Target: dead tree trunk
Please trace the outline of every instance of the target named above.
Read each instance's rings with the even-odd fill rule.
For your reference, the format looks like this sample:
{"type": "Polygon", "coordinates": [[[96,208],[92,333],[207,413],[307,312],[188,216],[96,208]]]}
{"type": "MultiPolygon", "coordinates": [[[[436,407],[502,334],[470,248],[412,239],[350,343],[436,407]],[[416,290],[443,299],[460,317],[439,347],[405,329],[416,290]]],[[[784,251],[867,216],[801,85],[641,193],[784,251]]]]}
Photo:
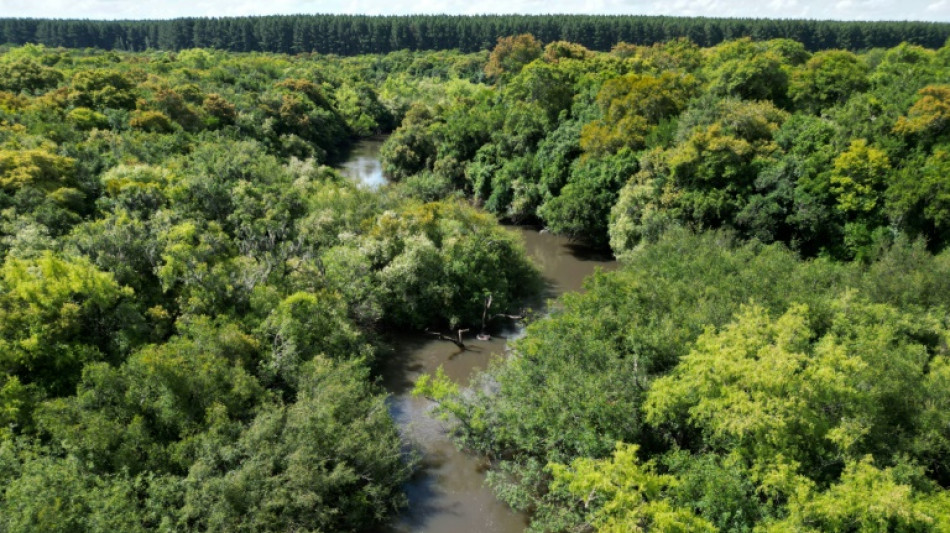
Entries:
{"type": "Polygon", "coordinates": [[[466,349],[463,338],[464,333],[467,333],[471,329],[460,329],[456,330],[455,335],[447,335],[441,332],[432,331],[427,329],[425,332],[431,335],[435,335],[439,340],[448,341],[453,343],[463,350],[466,349]]]}

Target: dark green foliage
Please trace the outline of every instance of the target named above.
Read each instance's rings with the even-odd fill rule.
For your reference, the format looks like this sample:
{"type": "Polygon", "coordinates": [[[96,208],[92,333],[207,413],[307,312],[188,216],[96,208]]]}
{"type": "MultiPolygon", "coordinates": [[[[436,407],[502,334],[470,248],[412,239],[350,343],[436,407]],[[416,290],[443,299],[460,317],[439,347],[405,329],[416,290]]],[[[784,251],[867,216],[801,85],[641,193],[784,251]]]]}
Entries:
{"type": "Polygon", "coordinates": [[[116,21],[0,19],[0,42],[19,44],[31,42],[52,46],[130,50],[160,49],[171,50],[205,47],[241,52],[260,51],[287,53],[315,52],[348,55],[389,52],[403,49],[420,50],[457,49],[468,52],[490,48],[501,37],[531,32],[543,42],[566,41],[580,44],[590,49],[606,51],[619,42],[646,44],[686,37],[703,46],[713,46],[724,40],[748,37],[760,39],[783,38],[801,42],[809,49],[845,48],[854,50],[893,46],[904,40],[935,48],[942,45],[950,34],[947,24],[920,22],[861,22],[632,16],[548,15],[490,15],[468,16],[430,15],[395,16],[331,15],[294,15],[258,17],[186,18],[166,21],[116,21]]]}
{"type": "Polygon", "coordinates": [[[618,153],[604,158],[578,160],[572,169],[565,185],[560,190],[558,196],[545,203],[538,213],[547,223],[552,231],[576,237],[587,238],[595,245],[602,246],[607,244],[607,223],[610,211],[616,201],[620,188],[638,171],[638,160],[629,149],[624,149],[618,153]]]}

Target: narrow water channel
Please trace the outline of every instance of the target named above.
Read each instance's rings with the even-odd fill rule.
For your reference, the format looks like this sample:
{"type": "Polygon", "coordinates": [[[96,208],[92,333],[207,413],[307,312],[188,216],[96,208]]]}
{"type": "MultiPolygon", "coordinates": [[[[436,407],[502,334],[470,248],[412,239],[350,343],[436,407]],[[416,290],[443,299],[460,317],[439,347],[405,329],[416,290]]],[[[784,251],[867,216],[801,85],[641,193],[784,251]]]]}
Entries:
{"type": "MultiPolygon", "coordinates": [[[[520,327],[514,327],[485,342],[467,338],[464,352],[452,343],[410,334],[391,339],[397,351],[384,368],[384,385],[391,394],[390,410],[404,437],[422,453],[420,469],[406,488],[410,505],[393,526],[392,533],[521,533],[527,525],[527,517],[499,502],[485,485],[485,462],[481,459],[457,450],[445,431],[444,424],[430,416],[432,402],[410,396],[413,385],[421,374],[435,372],[441,365],[449,378],[465,386],[478,369],[485,369],[492,357],[504,357],[507,340],[521,335],[520,327]]],[[[599,267],[607,271],[617,266],[611,258],[590,253],[567,240],[532,228],[511,226],[510,230],[518,233],[524,242],[527,253],[539,267],[547,282],[547,297],[554,298],[565,292],[581,289],[583,279],[599,267]]],[[[382,139],[361,141],[340,169],[353,180],[374,188],[385,182],[378,156],[382,139]]]]}

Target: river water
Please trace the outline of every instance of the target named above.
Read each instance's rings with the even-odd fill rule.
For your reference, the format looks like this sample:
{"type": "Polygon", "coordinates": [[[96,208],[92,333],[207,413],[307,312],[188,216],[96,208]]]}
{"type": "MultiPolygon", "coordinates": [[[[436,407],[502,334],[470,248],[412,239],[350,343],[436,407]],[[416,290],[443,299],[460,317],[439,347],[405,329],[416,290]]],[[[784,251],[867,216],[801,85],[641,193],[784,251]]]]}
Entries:
{"type": "Polygon", "coordinates": [[[377,136],[359,141],[349,152],[344,162],[339,166],[339,170],[346,176],[361,185],[374,189],[384,185],[387,181],[382,168],[379,155],[380,148],[385,140],[386,136],[377,136]]]}
{"type": "MultiPolygon", "coordinates": [[[[396,350],[383,369],[383,382],[390,395],[390,410],[403,435],[421,454],[420,469],[406,487],[410,506],[396,521],[390,533],[521,533],[527,525],[527,517],[498,501],[484,483],[486,463],[483,459],[457,450],[446,432],[444,424],[429,415],[434,405],[427,400],[410,396],[413,384],[423,373],[434,373],[441,365],[449,379],[465,386],[479,369],[485,369],[492,358],[504,356],[508,339],[515,338],[522,333],[520,326],[514,323],[508,330],[499,332],[490,340],[466,339],[464,351],[452,343],[411,333],[390,339],[396,350]]],[[[568,291],[580,290],[584,279],[597,268],[608,270],[616,268],[616,262],[609,257],[593,254],[563,238],[533,228],[512,226],[510,230],[519,234],[530,257],[540,269],[546,281],[546,297],[553,298],[568,291]]],[[[383,139],[371,139],[358,142],[349,159],[341,167],[342,172],[359,183],[375,189],[386,182],[377,154],[383,139]]]]}

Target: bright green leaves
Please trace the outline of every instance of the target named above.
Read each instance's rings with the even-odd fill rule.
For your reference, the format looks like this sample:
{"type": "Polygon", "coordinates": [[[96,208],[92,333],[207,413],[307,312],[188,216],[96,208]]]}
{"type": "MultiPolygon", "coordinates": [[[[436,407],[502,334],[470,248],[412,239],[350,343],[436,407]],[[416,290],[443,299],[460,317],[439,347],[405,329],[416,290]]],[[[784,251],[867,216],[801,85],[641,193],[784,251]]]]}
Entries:
{"type": "Polygon", "coordinates": [[[64,78],[60,71],[42,65],[30,58],[22,58],[14,61],[0,62],[0,90],[11,91],[15,93],[23,91],[29,93],[40,93],[55,88],[64,78]]]}
{"type": "Polygon", "coordinates": [[[864,139],[853,140],[849,148],[835,159],[831,175],[832,191],[837,197],[838,208],[845,213],[859,216],[872,212],[877,205],[891,167],[890,161],[884,152],[869,146],[864,139]]]}
{"type": "Polygon", "coordinates": [[[733,323],[718,332],[709,331],[697,339],[695,347],[670,375],[655,382],[646,403],[647,420],[654,424],[686,424],[700,429],[706,441],[719,449],[739,451],[750,464],[768,465],[777,458],[797,464],[812,479],[825,479],[828,465],[872,453],[885,457],[899,450],[910,451],[905,426],[912,426],[925,402],[918,392],[927,379],[932,344],[917,339],[941,337],[946,332],[927,318],[904,315],[887,306],[868,304],[849,295],[831,302],[830,317],[798,305],[774,320],[761,308],[749,307],[740,312],[733,323]]]}
{"type": "Polygon", "coordinates": [[[49,253],[32,260],[8,259],[0,271],[2,291],[0,295],[0,333],[1,341],[0,370],[19,376],[24,383],[36,383],[49,390],[64,393],[77,377],[78,370],[86,363],[107,358],[126,348],[139,317],[129,303],[133,295],[131,290],[118,285],[111,274],[99,271],[85,259],[62,258],[49,253]],[[120,333],[126,327],[127,334],[120,333]]]}
{"type": "Polygon", "coordinates": [[[771,139],[788,115],[767,102],[748,102],[737,100],[723,100],[708,108],[697,108],[682,114],[679,125],[681,141],[669,149],[651,151],[643,157],[640,172],[625,184],[611,213],[609,231],[615,252],[620,253],[638,246],[642,240],[653,241],[667,228],[677,225],[690,225],[700,227],[716,227],[740,224],[756,189],[758,176],[773,163],[780,149],[771,139]]]}
{"type": "Polygon", "coordinates": [[[351,322],[347,316],[346,303],[339,295],[327,292],[313,293],[298,292],[287,297],[274,309],[261,326],[265,336],[270,342],[270,352],[262,363],[268,374],[273,374],[288,383],[296,383],[301,365],[319,355],[337,359],[362,359],[372,364],[373,348],[367,342],[363,335],[351,322]]]}
{"type": "Polygon", "coordinates": [[[135,107],[136,96],[133,90],[135,85],[134,81],[124,74],[117,71],[106,69],[88,69],[76,73],[72,78],[70,85],[69,99],[74,105],[101,111],[107,109],[118,109],[129,110],[135,107]]]}
{"type": "Polygon", "coordinates": [[[950,524],[946,505],[948,501],[946,493],[918,494],[897,467],[882,469],[877,467],[869,456],[847,464],[840,481],[822,493],[806,487],[792,497],[789,506],[789,516],[783,520],[768,525],[761,530],[768,533],[803,532],[840,532],[857,531],[870,533],[932,531],[944,531],[950,524]]]}
{"type": "Polygon", "coordinates": [[[340,113],[354,133],[361,137],[366,137],[382,131],[389,131],[393,128],[395,120],[390,110],[379,101],[378,96],[370,85],[363,83],[351,85],[345,84],[340,86],[334,94],[340,113]]]}
{"type": "Polygon", "coordinates": [[[45,149],[19,149],[17,150],[0,150],[0,187],[10,193],[26,187],[30,187],[50,192],[71,185],[75,160],[55,154],[45,149]]]}
{"type": "Polygon", "coordinates": [[[558,464],[549,465],[553,479],[551,486],[552,491],[565,490],[581,501],[585,509],[592,508],[588,513],[588,521],[600,532],[613,533],[654,531],[668,533],[716,532],[716,528],[705,520],[694,515],[691,509],[671,505],[667,495],[676,484],[676,480],[673,476],[658,474],[652,463],[641,463],[637,456],[638,446],[619,443],[611,458],[599,460],[584,458],[573,461],[569,467],[558,464]]]}
{"type": "MultiPolygon", "coordinates": [[[[476,393],[463,394],[426,383],[426,394],[440,397],[440,410],[456,418],[459,443],[497,459],[491,484],[503,499],[520,508],[535,509],[534,527],[543,530],[567,529],[581,523],[629,531],[663,515],[683,530],[749,531],[779,524],[811,503],[839,498],[837,485],[873,492],[844,504],[822,503],[830,509],[841,507],[841,516],[858,516],[860,500],[879,502],[885,511],[892,492],[935,521],[948,473],[942,458],[950,447],[947,418],[946,316],[935,304],[946,299],[946,256],[932,257],[918,244],[899,243],[870,268],[821,260],[802,261],[781,246],[738,245],[721,233],[694,235],[676,229],[625,256],[622,270],[589,279],[585,294],[565,297],[558,312],[529,326],[526,336],[515,344],[515,354],[477,380],[476,393]],[[900,486],[852,481],[850,472],[868,456],[900,486]],[[639,461],[630,450],[610,456],[617,440],[639,447],[639,461]],[[565,465],[553,469],[556,486],[546,480],[545,464],[565,465]]],[[[812,509],[808,519],[780,532],[815,526],[822,511],[812,509]]],[[[941,530],[928,517],[921,530],[941,530]]]]}
{"type": "Polygon", "coordinates": [[[518,313],[522,298],[532,295],[538,280],[516,236],[499,228],[495,219],[459,202],[421,204],[396,193],[361,190],[323,163],[340,154],[353,137],[389,129],[404,102],[429,89],[460,121],[451,125],[425,112],[410,112],[408,120],[460,140],[421,159],[450,187],[466,183],[464,162],[497,130],[512,134],[507,149],[532,144],[572,101],[570,74],[540,62],[512,85],[513,97],[535,100],[520,113],[488,112],[493,92],[467,79],[480,79],[484,56],[407,54],[380,59],[286,58],[269,55],[235,56],[200,50],[130,54],[21,49],[0,57],[1,87],[0,114],[0,380],[0,531],[282,530],[373,531],[406,502],[401,489],[412,468],[372,373],[381,332],[389,328],[478,326],[489,297],[494,312],[518,313]],[[376,87],[391,77],[411,81],[401,93],[381,100],[376,87]],[[466,78],[444,84],[447,69],[466,78]]]}

